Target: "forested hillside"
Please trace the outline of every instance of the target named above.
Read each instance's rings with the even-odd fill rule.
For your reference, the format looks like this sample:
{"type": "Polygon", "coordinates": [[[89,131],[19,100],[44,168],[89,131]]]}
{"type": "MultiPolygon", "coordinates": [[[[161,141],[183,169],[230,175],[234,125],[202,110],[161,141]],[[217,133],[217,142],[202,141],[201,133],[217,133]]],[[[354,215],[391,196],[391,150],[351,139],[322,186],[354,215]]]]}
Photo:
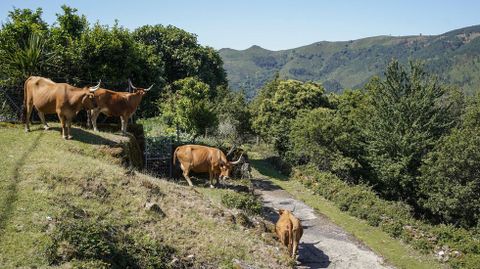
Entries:
{"type": "Polygon", "coordinates": [[[445,82],[460,86],[468,93],[474,92],[480,81],[480,38],[480,25],[450,31],[440,35],[427,36],[423,35],[394,37],[390,36],[377,36],[356,40],[337,42],[330,42],[324,41],[293,49],[278,51],[270,51],[257,46],[253,46],[245,50],[221,49],[220,54],[223,60],[230,84],[235,89],[243,88],[247,93],[248,97],[253,97],[260,88],[278,72],[281,78],[289,78],[304,81],[310,80],[322,83],[326,90],[336,92],[351,88],[362,86],[374,75],[382,75],[389,61],[393,58],[398,59],[401,63],[405,63],[410,59],[425,61],[427,71],[436,74],[445,82]]]}

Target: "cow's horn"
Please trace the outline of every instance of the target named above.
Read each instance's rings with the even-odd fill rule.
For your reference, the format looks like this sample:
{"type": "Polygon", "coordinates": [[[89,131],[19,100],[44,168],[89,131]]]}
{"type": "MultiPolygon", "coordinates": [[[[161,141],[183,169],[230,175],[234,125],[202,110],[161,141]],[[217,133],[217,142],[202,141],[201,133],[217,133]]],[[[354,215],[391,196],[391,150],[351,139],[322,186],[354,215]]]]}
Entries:
{"type": "Polygon", "coordinates": [[[95,86],[89,88],[90,92],[94,92],[99,89],[101,84],[101,80],[99,80],[98,84],[95,86]]]}
{"type": "Polygon", "coordinates": [[[135,86],[134,87],[130,79],[128,79],[128,83],[131,88],[135,90],[137,89],[135,86]]]}
{"type": "Polygon", "coordinates": [[[147,92],[152,89],[152,87],[156,84],[152,84],[149,88],[143,90],[146,92],[147,92]]]}
{"type": "Polygon", "coordinates": [[[241,160],[243,155],[243,151],[242,153],[237,161],[231,162],[230,163],[231,165],[235,165],[239,163],[241,160]]]}

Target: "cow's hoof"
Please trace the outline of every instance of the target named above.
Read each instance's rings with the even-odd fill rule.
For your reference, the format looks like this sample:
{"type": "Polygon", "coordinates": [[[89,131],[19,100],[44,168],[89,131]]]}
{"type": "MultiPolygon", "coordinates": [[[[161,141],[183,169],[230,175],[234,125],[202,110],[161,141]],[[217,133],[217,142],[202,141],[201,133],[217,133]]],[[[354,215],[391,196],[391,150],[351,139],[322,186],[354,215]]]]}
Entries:
{"type": "Polygon", "coordinates": [[[215,185],[210,184],[210,188],[212,188],[213,190],[214,186],[215,185]]]}
{"type": "Polygon", "coordinates": [[[30,129],[25,129],[24,132],[26,133],[30,132],[30,129]]]}
{"type": "Polygon", "coordinates": [[[64,136],[63,134],[62,138],[66,140],[67,140],[67,136],[64,136]]]}
{"type": "Polygon", "coordinates": [[[66,138],[69,140],[73,138],[74,137],[70,135],[66,138]]]}
{"type": "Polygon", "coordinates": [[[50,127],[46,125],[44,126],[44,130],[46,130],[46,131],[50,129],[50,127]]]}
{"type": "Polygon", "coordinates": [[[95,133],[96,132],[98,132],[100,131],[96,128],[94,128],[95,133]]]}

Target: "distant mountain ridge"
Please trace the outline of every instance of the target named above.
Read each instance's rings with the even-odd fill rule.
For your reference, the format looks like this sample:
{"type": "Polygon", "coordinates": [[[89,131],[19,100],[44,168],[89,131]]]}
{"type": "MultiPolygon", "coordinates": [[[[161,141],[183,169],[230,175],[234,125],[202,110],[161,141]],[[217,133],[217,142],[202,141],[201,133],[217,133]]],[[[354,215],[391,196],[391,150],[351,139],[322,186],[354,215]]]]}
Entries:
{"type": "Polygon", "coordinates": [[[237,50],[226,48],[219,51],[224,63],[230,85],[235,89],[244,89],[249,98],[253,97],[260,88],[278,72],[282,78],[290,78],[305,81],[311,80],[320,82],[329,91],[338,92],[344,89],[362,87],[373,75],[382,75],[388,63],[393,57],[406,64],[409,60],[423,60],[428,71],[438,75],[439,79],[445,82],[460,86],[468,93],[476,92],[480,86],[480,37],[480,24],[451,31],[438,35],[394,36],[377,36],[348,41],[341,41],[335,42],[323,41],[292,49],[276,51],[271,51],[255,45],[245,50],[237,50]]]}

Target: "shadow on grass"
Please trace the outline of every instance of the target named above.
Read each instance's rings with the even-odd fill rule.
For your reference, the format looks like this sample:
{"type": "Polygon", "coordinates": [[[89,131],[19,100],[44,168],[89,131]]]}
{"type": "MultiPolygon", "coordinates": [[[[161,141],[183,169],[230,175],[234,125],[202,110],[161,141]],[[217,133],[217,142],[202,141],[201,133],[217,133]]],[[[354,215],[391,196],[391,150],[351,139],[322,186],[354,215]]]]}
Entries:
{"type": "Polygon", "coordinates": [[[90,144],[95,145],[109,145],[109,146],[117,144],[117,142],[111,140],[95,134],[84,130],[80,128],[72,128],[72,132],[73,140],[76,140],[81,142],[90,144]]]}
{"type": "Polygon", "coordinates": [[[286,181],[289,179],[288,176],[283,175],[274,168],[273,168],[271,164],[269,163],[264,159],[259,159],[261,160],[255,159],[251,159],[250,162],[255,169],[261,174],[265,176],[284,181],[286,181]]]}
{"type": "MultiPolygon", "coordinates": [[[[73,127],[72,125],[71,130],[71,135],[73,136],[72,140],[74,140],[94,145],[109,145],[109,146],[117,144],[117,142],[105,138],[99,135],[84,130],[78,127],[73,127]]],[[[32,128],[30,132],[31,133],[42,132],[40,133],[49,132],[58,132],[59,137],[60,136],[62,135],[62,131],[61,127],[55,126],[50,126],[49,130],[47,131],[44,130],[43,127],[37,128],[32,128]]]]}
{"type": "MultiPolygon", "coordinates": [[[[29,154],[36,149],[39,143],[40,139],[45,133],[39,133],[34,139],[31,145],[27,148],[16,162],[13,168],[13,173],[10,184],[7,188],[7,192],[6,196],[5,203],[0,210],[0,232],[3,231],[7,223],[11,217],[15,208],[14,204],[18,199],[18,189],[17,187],[20,180],[20,170],[25,164],[29,154]]],[[[1,238],[3,233],[0,233],[0,238],[1,238]]]]}

